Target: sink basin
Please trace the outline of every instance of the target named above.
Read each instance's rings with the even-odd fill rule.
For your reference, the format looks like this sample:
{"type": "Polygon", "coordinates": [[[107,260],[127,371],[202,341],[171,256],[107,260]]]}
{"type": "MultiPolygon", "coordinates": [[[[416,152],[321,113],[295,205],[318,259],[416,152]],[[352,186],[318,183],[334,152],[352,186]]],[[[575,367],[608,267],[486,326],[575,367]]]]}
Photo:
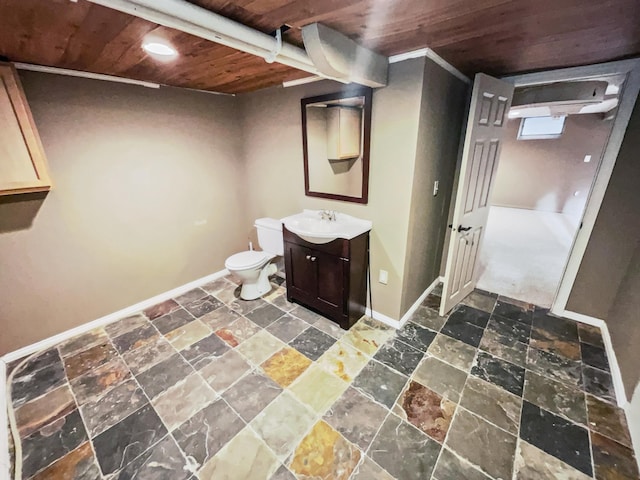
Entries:
{"type": "Polygon", "coordinates": [[[282,221],[286,228],[308,242],[318,244],[328,243],[338,238],[351,239],[372,229],[372,222],[341,213],[335,213],[335,220],[321,219],[322,210],[304,210],[303,212],[283,218],[282,221]]]}

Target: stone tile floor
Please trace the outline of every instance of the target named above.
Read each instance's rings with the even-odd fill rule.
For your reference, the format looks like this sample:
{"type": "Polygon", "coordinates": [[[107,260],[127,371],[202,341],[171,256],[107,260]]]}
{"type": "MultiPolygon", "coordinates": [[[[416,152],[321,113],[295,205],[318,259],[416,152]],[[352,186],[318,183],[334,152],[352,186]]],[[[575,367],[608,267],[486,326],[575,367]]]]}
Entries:
{"type": "Polygon", "coordinates": [[[364,480],[387,479],[483,480],[490,479],[639,479],[624,413],[615,406],[611,377],[599,330],[548,315],[543,309],[483,292],[474,292],[447,317],[437,316],[438,292],[432,294],[399,332],[365,317],[348,332],[305,308],[288,303],[280,284],[266,298],[248,302],[237,299],[238,285],[225,278],[49,349],[20,368],[13,382],[13,403],[22,440],[24,479],[350,479],[364,480]]]}

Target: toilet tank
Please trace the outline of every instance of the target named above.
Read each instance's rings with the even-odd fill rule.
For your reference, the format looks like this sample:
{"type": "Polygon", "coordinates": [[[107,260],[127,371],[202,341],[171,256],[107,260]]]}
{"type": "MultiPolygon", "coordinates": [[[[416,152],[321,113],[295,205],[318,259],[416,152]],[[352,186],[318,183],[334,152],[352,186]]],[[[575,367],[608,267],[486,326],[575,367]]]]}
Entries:
{"type": "Polygon", "coordinates": [[[282,256],[284,252],[282,227],[282,223],[280,220],[271,218],[260,218],[255,221],[255,225],[257,232],[258,242],[263,251],[276,255],[282,256]]]}

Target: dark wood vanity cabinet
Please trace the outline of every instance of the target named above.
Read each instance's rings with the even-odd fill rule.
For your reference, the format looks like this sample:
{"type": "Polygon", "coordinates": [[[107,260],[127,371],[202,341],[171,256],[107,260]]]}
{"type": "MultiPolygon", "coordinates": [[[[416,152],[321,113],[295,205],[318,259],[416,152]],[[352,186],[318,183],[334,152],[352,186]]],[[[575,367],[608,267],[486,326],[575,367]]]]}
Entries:
{"type": "Polygon", "coordinates": [[[287,296],[288,300],[309,307],[337,323],[344,329],[348,329],[365,313],[367,286],[367,265],[369,242],[368,232],[349,240],[337,239],[325,244],[309,243],[283,227],[287,296]]]}

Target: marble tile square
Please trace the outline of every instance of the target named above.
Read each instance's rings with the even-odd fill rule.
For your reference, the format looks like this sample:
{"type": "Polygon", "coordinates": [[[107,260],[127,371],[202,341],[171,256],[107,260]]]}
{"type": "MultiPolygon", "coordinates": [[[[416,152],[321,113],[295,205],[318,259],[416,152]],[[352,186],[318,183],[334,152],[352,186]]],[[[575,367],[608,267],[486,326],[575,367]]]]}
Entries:
{"type": "Polygon", "coordinates": [[[423,352],[415,349],[404,343],[397,338],[392,338],[380,348],[380,350],[375,354],[374,359],[407,376],[410,376],[423,358],[423,352]]]}
{"type": "Polygon", "coordinates": [[[237,298],[228,305],[233,310],[245,316],[249,313],[257,308],[266,304],[264,300],[260,298],[253,300],[244,300],[240,298],[237,298]]]}
{"type": "Polygon", "coordinates": [[[350,479],[351,480],[396,480],[389,473],[368,457],[364,456],[363,460],[357,467],[350,479]]]}
{"type": "Polygon", "coordinates": [[[611,376],[609,373],[589,366],[583,366],[582,371],[582,379],[584,391],[599,398],[612,402],[616,401],[615,393],[611,376]]]}
{"type": "Polygon", "coordinates": [[[197,412],[217,399],[217,395],[197,373],[193,373],[153,399],[152,402],[153,406],[167,428],[172,431],[190,418],[197,412]]]}
{"type": "Polygon", "coordinates": [[[421,305],[431,309],[438,310],[440,306],[441,300],[441,296],[431,293],[427,295],[427,296],[424,300],[421,305]]]}
{"type": "Polygon", "coordinates": [[[148,319],[153,320],[177,309],[180,307],[178,303],[171,299],[165,301],[153,306],[148,308],[143,311],[144,314],[148,319]]]}
{"type": "Polygon", "coordinates": [[[602,335],[600,328],[582,323],[578,323],[578,328],[579,340],[583,343],[587,343],[596,347],[604,348],[604,343],[602,335]]]}
{"type": "Polygon", "coordinates": [[[345,480],[349,478],[359,462],[362,454],[358,449],[346,440],[335,430],[324,421],[319,421],[302,440],[295,450],[289,467],[292,472],[300,478],[336,479],[345,480]]]}
{"type": "Polygon", "coordinates": [[[23,478],[29,478],[42,469],[74,450],[89,439],[88,438],[79,413],[76,409],[72,412],[22,439],[22,470],[23,478]]]}
{"type": "Polygon", "coordinates": [[[420,430],[439,443],[444,441],[454,413],[456,408],[456,404],[444,398],[435,392],[414,381],[410,381],[403,392],[398,399],[393,411],[397,415],[420,430]]]}
{"type": "Polygon", "coordinates": [[[428,354],[437,358],[463,371],[469,372],[473,362],[476,352],[475,348],[465,343],[443,334],[438,334],[429,347],[428,354]]]}
{"type": "Polygon", "coordinates": [[[187,462],[173,438],[171,436],[167,436],[159,442],[130,463],[111,480],[146,479],[160,479],[185,480],[191,477],[191,473],[186,469],[187,462]]]}
{"type": "Polygon", "coordinates": [[[273,354],[286,346],[286,344],[265,330],[260,330],[260,331],[237,347],[236,351],[244,355],[253,365],[258,366],[273,355],[273,354]]]}
{"type": "Polygon", "coordinates": [[[379,428],[387,416],[388,412],[385,408],[365,396],[353,387],[349,387],[344,393],[331,407],[324,416],[324,420],[348,440],[356,445],[363,451],[367,450],[379,428]]]}
{"type": "Polygon", "coordinates": [[[520,438],[568,464],[587,475],[592,475],[591,457],[588,432],[586,428],[582,427],[544,410],[524,400],[520,428],[520,438]]]}
{"type": "Polygon", "coordinates": [[[67,415],[77,408],[72,393],[67,384],[63,384],[62,386],[50,391],[44,395],[28,402],[19,407],[15,411],[16,424],[21,438],[28,436],[42,427],[59,419],[67,415]]]}
{"type": "Polygon", "coordinates": [[[403,327],[396,332],[397,338],[411,347],[424,353],[429,348],[437,333],[433,331],[418,325],[412,322],[407,322],[403,327]]]}
{"type": "Polygon", "coordinates": [[[405,376],[376,361],[370,361],[355,379],[352,385],[367,396],[390,409],[391,409],[409,379],[405,376]]]}
{"type": "Polygon", "coordinates": [[[462,300],[461,303],[468,306],[481,310],[488,313],[492,313],[495,306],[498,297],[494,294],[490,294],[481,291],[475,290],[462,300]]]}
{"type": "Polygon", "coordinates": [[[478,347],[483,335],[484,329],[475,325],[469,323],[464,320],[463,316],[451,314],[445,324],[440,331],[441,333],[463,342],[473,347],[478,347]]]}
{"type": "Polygon", "coordinates": [[[518,446],[514,468],[515,472],[514,478],[517,480],[555,480],[560,479],[583,480],[588,480],[592,478],[577,470],[566,463],[528,443],[520,439],[518,446]]]}
{"type": "Polygon", "coordinates": [[[104,395],[91,401],[86,403],[80,407],[89,435],[93,438],[125,418],[148,403],[147,399],[142,390],[133,379],[121,384],[110,390],[104,395]]]}
{"type": "Polygon", "coordinates": [[[182,306],[192,315],[197,318],[199,318],[223,306],[223,302],[214,297],[210,295],[196,300],[194,300],[182,306]]]}
{"type": "Polygon", "coordinates": [[[214,359],[211,362],[200,369],[200,373],[205,380],[216,392],[221,393],[251,370],[251,366],[242,355],[233,350],[229,350],[221,356],[214,359]]]}
{"type": "Polygon", "coordinates": [[[57,361],[32,373],[24,374],[19,373],[13,378],[12,385],[12,398],[14,407],[17,407],[61,386],[66,383],[65,370],[61,361],[57,361]]]}
{"type": "Polygon", "coordinates": [[[473,465],[446,448],[443,448],[434,471],[433,478],[439,480],[492,480],[486,474],[479,470],[477,466],[473,465]]]}
{"type": "Polygon", "coordinates": [[[591,438],[593,453],[593,460],[595,471],[595,475],[598,480],[635,480],[640,478],[640,473],[638,470],[638,465],[634,456],[633,450],[595,432],[591,432],[591,438]]]}
{"type": "Polygon", "coordinates": [[[241,317],[236,320],[226,327],[220,328],[214,332],[218,336],[233,348],[237,346],[244,341],[248,339],[259,331],[260,331],[260,327],[259,327],[249,320],[243,317],[241,317]]]}
{"type": "Polygon", "coordinates": [[[203,316],[198,319],[214,331],[227,327],[237,320],[241,318],[241,315],[226,306],[223,306],[203,316]]]}
{"type": "Polygon", "coordinates": [[[229,281],[227,285],[221,288],[215,292],[214,296],[225,304],[230,305],[235,301],[240,299],[241,286],[229,281]]]}
{"type": "MultiPolygon", "coordinates": [[[[580,360],[580,346],[577,339],[567,339],[552,331],[542,328],[536,326],[535,321],[531,336],[530,345],[540,350],[546,351],[573,360],[580,360]]],[[[577,330],[576,335],[577,338],[577,330]]]]}
{"type": "Polygon", "coordinates": [[[225,277],[222,277],[215,280],[209,282],[199,287],[204,290],[208,293],[214,295],[222,290],[232,288],[234,289],[238,286],[234,283],[233,283],[225,277]]]}
{"type": "Polygon", "coordinates": [[[191,314],[182,308],[180,308],[170,313],[157,318],[153,322],[153,324],[162,335],[166,334],[174,330],[187,324],[195,319],[191,314]]]}
{"type": "Polygon", "coordinates": [[[517,305],[508,300],[504,297],[499,296],[493,311],[493,315],[497,315],[503,317],[522,322],[529,325],[533,324],[533,311],[532,307],[521,302],[517,305]]]}
{"type": "Polygon", "coordinates": [[[264,480],[270,478],[280,464],[275,455],[264,442],[247,426],[226,445],[198,471],[198,477],[202,479],[239,480],[264,480]]]}
{"type": "Polygon", "coordinates": [[[221,356],[226,352],[230,350],[229,346],[215,334],[212,334],[184,349],[179,353],[197,370],[208,364],[214,359],[221,356]]]}
{"type": "Polygon", "coordinates": [[[286,312],[289,312],[295,308],[296,308],[296,304],[288,301],[285,293],[280,293],[274,297],[271,301],[277,307],[286,312]]]}
{"type": "Polygon", "coordinates": [[[495,478],[511,479],[517,441],[517,437],[512,435],[464,409],[460,408],[456,415],[450,428],[446,442],[446,446],[456,454],[495,478]],[[480,445],[478,439],[482,439],[480,445]]]}
{"type": "Polygon", "coordinates": [[[112,346],[110,342],[95,346],[64,359],[64,366],[68,379],[71,380],[80,376],[99,366],[112,360],[117,357],[117,353],[112,346]]]}
{"type": "Polygon", "coordinates": [[[282,387],[286,388],[298,378],[312,363],[309,359],[293,348],[286,347],[274,354],[260,366],[266,375],[282,387]]]}
{"type": "Polygon", "coordinates": [[[315,312],[300,305],[298,305],[288,313],[310,324],[314,324],[318,319],[323,317],[321,315],[315,312]]]}
{"type": "Polygon", "coordinates": [[[470,376],[467,381],[460,401],[460,405],[471,412],[514,435],[518,434],[520,416],[522,405],[522,399],[495,385],[475,377],[470,376]]]}
{"type": "Polygon", "coordinates": [[[368,363],[369,359],[361,352],[350,345],[339,340],[317,361],[318,365],[336,376],[349,383],[358,375],[364,366],[368,363]]]}
{"type": "Polygon", "coordinates": [[[196,300],[201,299],[209,294],[202,288],[197,287],[181,295],[174,298],[175,301],[181,305],[185,305],[196,300]]]}
{"type": "Polygon", "coordinates": [[[579,338],[577,322],[536,311],[533,318],[533,329],[538,331],[543,330],[555,338],[578,344],[579,338]]]}
{"type": "Polygon", "coordinates": [[[110,474],[127,465],[161,439],[166,436],[168,432],[151,405],[146,405],[109,429],[99,435],[93,440],[93,444],[98,462],[104,475],[110,474]]]}
{"type": "Polygon", "coordinates": [[[52,464],[29,479],[32,480],[47,480],[54,479],[77,480],[102,480],[102,476],[96,462],[89,442],[85,442],[77,448],[56,461],[52,464]]]}
{"type": "Polygon", "coordinates": [[[118,356],[112,360],[71,381],[71,386],[77,401],[80,405],[106,394],[109,390],[131,378],[131,374],[126,364],[118,356]]]}
{"type": "Polygon", "coordinates": [[[467,323],[483,329],[487,327],[491,314],[487,312],[465,305],[459,304],[461,305],[456,306],[449,316],[449,319],[454,318],[459,319],[467,323]]]}
{"type": "Polygon", "coordinates": [[[434,357],[428,356],[427,355],[415,371],[413,375],[413,379],[444,397],[456,403],[459,401],[461,393],[464,387],[468,374],[465,372],[447,364],[434,357]]]}
{"type": "Polygon", "coordinates": [[[624,410],[607,402],[602,401],[595,397],[587,395],[587,406],[589,426],[591,430],[608,437],[628,447],[632,448],[632,443],[624,410]]]}
{"type": "Polygon", "coordinates": [[[237,382],[223,393],[222,396],[225,400],[240,416],[245,422],[249,422],[254,418],[281,393],[282,388],[269,378],[256,372],[252,372],[237,382]]]}
{"type": "Polygon", "coordinates": [[[325,352],[336,342],[336,339],[328,335],[313,327],[309,327],[288,344],[313,361],[317,360],[325,352]]]}
{"type": "Polygon", "coordinates": [[[543,351],[530,347],[528,351],[527,362],[526,368],[544,376],[548,377],[566,384],[570,386],[580,388],[582,384],[582,380],[581,376],[582,370],[581,362],[562,357],[549,352],[543,351]]]}
{"type": "Polygon", "coordinates": [[[155,327],[148,323],[144,325],[119,336],[113,339],[113,343],[120,354],[124,354],[126,352],[135,350],[149,344],[156,342],[160,335],[155,327]]]}
{"type": "Polygon", "coordinates": [[[550,412],[564,417],[576,423],[587,425],[587,413],[584,393],[578,389],[540,375],[532,371],[527,371],[525,375],[524,399],[550,412]]]}
{"type": "Polygon", "coordinates": [[[487,325],[487,330],[494,332],[501,338],[503,339],[505,344],[510,345],[514,344],[516,341],[528,345],[531,334],[531,326],[513,319],[497,316],[492,316],[487,325]]]}
{"type": "Polygon", "coordinates": [[[354,325],[342,338],[342,341],[346,342],[367,355],[373,356],[384,343],[394,334],[394,330],[388,328],[384,329],[368,324],[361,320],[354,325]]]}
{"type": "Polygon", "coordinates": [[[139,313],[134,315],[121,319],[109,324],[104,327],[105,332],[112,338],[116,338],[138,328],[149,325],[148,319],[143,314],[139,313]]]}
{"type": "Polygon", "coordinates": [[[386,419],[370,447],[369,454],[373,460],[396,478],[406,480],[422,480],[430,478],[436,463],[441,447],[437,442],[431,439],[420,431],[392,414],[386,419]]]}
{"type": "Polygon", "coordinates": [[[439,332],[449,316],[439,316],[438,311],[423,306],[419,306],[409,319],[409,321],[416,324],[430,329],[436,332],[439,332]]]}
{"type": "Polygon", "coordinates": [[[237,434],[244,428],[245,424],[242,420],[222,399],[218,400],[200,410],[173,431],[173,436],[182,450],[187,456],[191,456],[201,467],[212,457],[237,434]]]}
{"type": "Polygon", "coordinates": [[[338,324],[333,321],[323,317],[318,319],[313,325],[317,329],[329,335],[335,339],[339,339],[343,337],[347,332],[347,330],[342,329],[338,324]]]}
{"type": "Polygon", "coordinates": [[[528,348],[526,344],[517,341],[511,342],[504,341],[502,336],[488,329],[484,333],[479,346],[479,349],[501,359],[521,367],[526,367],[526,363],[528,348]]]}
{"type": "Polygon", "coordinates": [[[318,414],[323,414],[347,388],[348,384],[341,379],[329,373],[317,365],[313,365],[302,373],[289,389],[302,403],[318,414]]]}
{"type": "Polygon", "coordinates": [[[306,322],[290,315],[283,315],[277,319],[266,328],[267,331],[281,340],[286,343],[290,342],[309,326],[306,322]]]}
{"type": "Polygon", "coordinates": [[[296,446],[314,423],[316,415],[294,397],[289,391],[285,391],[250,422],[253,429],[275,453],[278,459],[282,461],[291,454],[296,446]]]}
{"type": "Polygon", "coordinates": [[[175,349],[171,345],[164,337],[159,337],[155,343],[148,344],[136,350],[125,353],[122,357],[128,367],[134,375],[138,375],[164,360],[168,358],[175,353],[175,349]]]}
{"type": "Polygon", "coordinates": [[[582,362],[586,365],[608,372],[610,371],[609,365],[606,353],[604,348],[596,347],[586,343],[581,343],[580,346],[582,362]]]}
{"type": "Polygon", "coordinates": [[[109,341],[109,338],[104,329],[105,328],[97,328],[81,335],[72,338],[58,345],[57,347],[62,357],[68,357],[87,349],[109,341]]]}
{"type": "Polygon", "coordinates": [[[211,330],[199,320],[195,320],[168,333],[165,336],[176,350],[180,351],[203,339],[211,334],[211,330]]]}
{"type": "Polygon", "coordinates": [[[273,305],[265,302],[265,303],[259,306],[250,312],[246,314],[246,317],[253,322],[261,327],[266,328],[277,319],[284,315],[286,313],[273,305]]]}
{"type": "Polygon", "coordinates": [[[496,385],[520,397],[522,396],[524,384],[525,369],[483,352],[479,352],[471,370],[471,374],[496,385]]]}
{"type": "Polygon", "coordinates": [[[165,391],[192,373],[193,369],[178,353],[174,355],[143,372],[136,377],[138,381],[150,399],[152,399],[161,393],[165,391]]]}

